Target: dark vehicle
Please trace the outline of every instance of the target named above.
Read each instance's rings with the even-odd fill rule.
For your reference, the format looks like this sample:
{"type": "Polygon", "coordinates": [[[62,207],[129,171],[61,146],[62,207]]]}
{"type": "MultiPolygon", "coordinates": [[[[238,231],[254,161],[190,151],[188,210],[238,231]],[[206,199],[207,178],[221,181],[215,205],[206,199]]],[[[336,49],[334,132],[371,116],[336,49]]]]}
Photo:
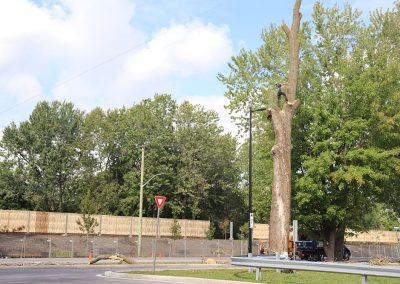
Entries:
{"type": "MultiPolygon", "coordinates": [[[[296,255],[298,255],[302,260],[317,261],[323,261],[326,256],[323,245],[323,241],[319,241],[314,240],[310,241],[300,241],[296,242],[296,255]]],[[[351,252],[344,244],[343,249],[343,260],[349,260],[351,256],[351,252]]]]}
{"type": "Polygon", "coordinates": [[[296,255],[298,255],[301,259],[305,260],[316,261],[320,261],[324,259],[325,255],[323,244],[323,241],[319,241],[314,240],[310,241],[300,241],[296,242],[296,255]]]}

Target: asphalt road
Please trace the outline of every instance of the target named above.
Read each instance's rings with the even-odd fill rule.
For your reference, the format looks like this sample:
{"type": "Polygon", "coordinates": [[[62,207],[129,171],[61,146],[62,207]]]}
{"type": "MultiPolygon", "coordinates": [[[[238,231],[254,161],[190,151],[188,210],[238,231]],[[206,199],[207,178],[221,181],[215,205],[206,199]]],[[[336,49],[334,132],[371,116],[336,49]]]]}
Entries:
{"type": "Polygon", "coordinates": [[[4,268],[0,269],[0,283],[19,284],[25,284],[32,283],[30,284],[49,283],[55,284],[70,283],[109,283],[126,283],[126,280],[117,280],[98,277],[95,275],[104,273],[105,268],[87,268],[65,267],[62,268],[58,267],[47,267],[25,268],[20,267],[16,268],[4,268]]]}
{"type": "MultiPolygon", "coordinates": [[[[105,271],[115,271],[113,272],[132,270],[152,270],[152,264],[145,264],[143,265],[118,267],[114,266],[106,266],[76,267],[72,266],[56,267],[4,267],[0,268],[0,284],[11,284],[65,284],[69,283],[76,284],[86,284],[91,283],[95,284],[122,283],[141,283],[148,284],[183,283],[178,281],[150,279],[140,279],[140,281],[136,281],[133,279],[117,279],[104,277],[105,271]]],[[[187,265],[183,264],[164,264],[157,268],[168,269],[199,268],[213,268],[213,265],[191,264],[187,265]]]]}

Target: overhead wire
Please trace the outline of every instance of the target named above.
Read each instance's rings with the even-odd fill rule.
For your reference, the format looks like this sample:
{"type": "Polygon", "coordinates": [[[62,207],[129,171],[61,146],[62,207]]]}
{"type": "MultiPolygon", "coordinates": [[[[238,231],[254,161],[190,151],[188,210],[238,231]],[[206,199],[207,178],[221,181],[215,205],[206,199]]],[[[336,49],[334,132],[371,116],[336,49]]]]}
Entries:
{"type": "MultiPolygon", "coordinates": [[[[53,86],[44,92],[51,92],[79,78],[84,76],[89,73],[102,67],[107,64],[120,58],[129,53],[147,45],[148,41],[140,44],[135,45],[121,52],[98,63],[70,77],[64,80],[57,83],[53,86]]],[[[4,114],[42,95],[42,92],[30,97],[29,97],[22,101],[4,109],[0,110],[0,115],[4,114]]],[[[220,0],[214,5],[210,8],[201,12],[196,15],[203,15],[208,13],[213,10],[223,2],[220,0]]],[[[189,19],[183,22],[183,24],[189,23],[189,19]]],[[[167,44],[171,45],[172,43],[167,44]]]]}

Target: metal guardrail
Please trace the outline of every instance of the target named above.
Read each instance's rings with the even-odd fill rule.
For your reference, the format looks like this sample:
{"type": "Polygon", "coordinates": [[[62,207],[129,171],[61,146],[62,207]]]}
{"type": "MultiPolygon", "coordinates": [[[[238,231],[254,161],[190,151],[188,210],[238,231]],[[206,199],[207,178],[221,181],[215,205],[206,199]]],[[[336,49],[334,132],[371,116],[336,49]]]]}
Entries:
{"type": "Polygon", "coordinates": [[[251,267],[256,268],[256,280],[261,280],[261,268],[291,269],[292,270],[303,270],[325,272],[343,273],[352,274],[357,274],[362,276],[362,283],[367,284],[367,276],[400,277],[400,267],[386,266],[380,266],[364,264],[357,264],[334,262],[314,262],[304,261],[282,260],[277,260],[273,257],[231,257],[231,264],[233,265],[251,267]]]}

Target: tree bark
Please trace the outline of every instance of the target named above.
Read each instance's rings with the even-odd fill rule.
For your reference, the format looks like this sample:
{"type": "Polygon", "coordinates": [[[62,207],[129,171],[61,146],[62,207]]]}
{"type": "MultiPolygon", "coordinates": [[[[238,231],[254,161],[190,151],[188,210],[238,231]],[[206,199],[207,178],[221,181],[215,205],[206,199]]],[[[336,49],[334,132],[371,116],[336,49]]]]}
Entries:
{"type": "Polygon", "coordinates": [[[343,253],[344,239],[345,229],[343,226],[339,226],[339,227],[337,230],[335,242],[335,260],[342,261],[343,259],[343,253]]]}
{"type": "Polygon", "coordinates": [[[335,259],[335,254],[336,234],[336,227],[334,226],[331,227],[326,230],[325,234],[325,238],[326,240],[324,244],[324,249],[327,256],[327,260],[330,261],[334,261],[335,259]]]}
{"type": "Polygon", "coordinates": [[[291,30],[283,21],[282,27],[289,41],[289,72],[287,88],[287,94],[288,102],[284,104],[281,111],[278,105],[276,108],[268,110],[275,134],[275,144],[272,148],[273,164],[273,175],[272,198],[270,221],[269,239],[271,251],[279,253],[288,253],[289,226],[290,220],[291,194],[291,153],[292,149],[291,138],[292,121],[295,111],[298,107],[300,102],[296,98],[296,93],[299,69],[299,43],[298,34],[301,17],[300,8],[301,0],[296,0],[293,11],[293,18],[291,30]]]}
{"type": "Polygon", "coordinates": [[[342,261],[343,259],[343,252],[344,238],[345,228],[342,226],[330,226],[325,232],[325,238],[326,242],[324,244],[324,249],[327,256],[327,260],[330,261],[342,261]]]}

